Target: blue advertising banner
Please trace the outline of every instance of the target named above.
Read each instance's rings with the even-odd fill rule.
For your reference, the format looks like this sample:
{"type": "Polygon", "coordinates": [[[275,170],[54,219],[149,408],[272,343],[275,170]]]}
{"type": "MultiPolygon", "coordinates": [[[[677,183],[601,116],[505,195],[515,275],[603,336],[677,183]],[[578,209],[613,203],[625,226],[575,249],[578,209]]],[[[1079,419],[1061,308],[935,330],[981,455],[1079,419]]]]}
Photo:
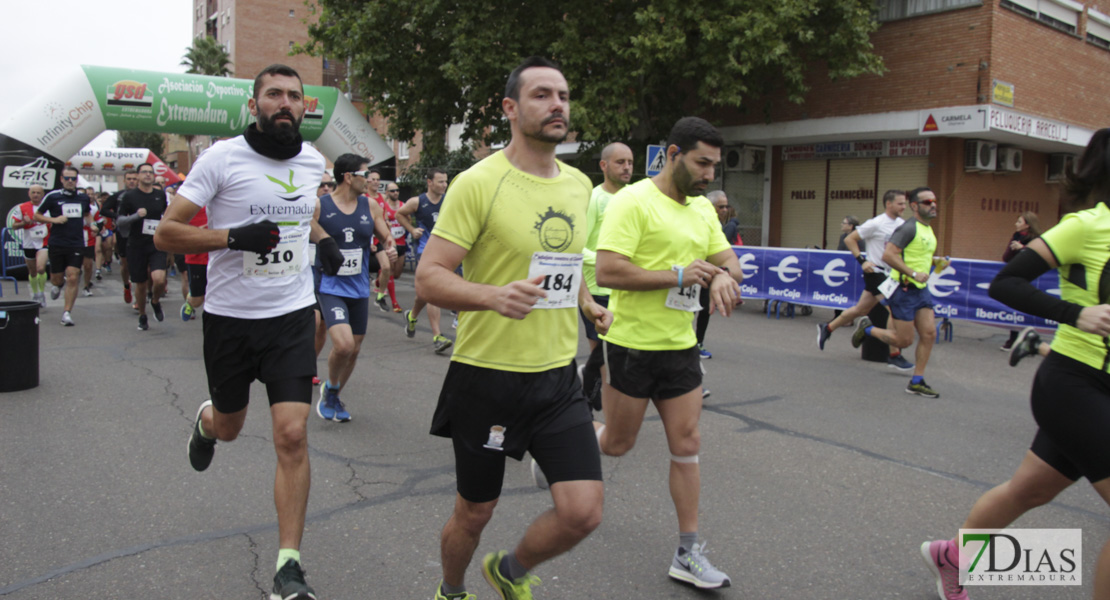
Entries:
{"type": "MultiPolygon", "coordinates": [[[[741,286],[743,298],[750,299],[780,300],[798,304],[845,310],[854,305],[864,290],[862,271],[851,253],[840,251],[734,246],[745,278],[741,286]]],[[[1004,264],[1000,262],[964,259],[953,259],[943,271],[931,275],[928,284],[937,315],[946,317],[1014,328],[1033,326],[1043,329],[1054,329],[1058,323],[1016,311],[990,298],[988,294],[989,284],[1004,264]]],[[[1059,296],[1059,281],[1056,271],[1050,271],[1033,282],[1038,288],[1059,296]]]]}

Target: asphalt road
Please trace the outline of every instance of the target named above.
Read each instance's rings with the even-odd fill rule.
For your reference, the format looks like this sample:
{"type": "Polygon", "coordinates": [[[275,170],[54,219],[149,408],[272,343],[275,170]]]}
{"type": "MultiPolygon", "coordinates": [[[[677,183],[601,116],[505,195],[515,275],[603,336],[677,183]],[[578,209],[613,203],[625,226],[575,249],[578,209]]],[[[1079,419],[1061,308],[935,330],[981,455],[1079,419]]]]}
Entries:
{"type": "MultiPolygon", "coordinates": [[[[922,540],[953,536],[979,494],[1012,475],[1036,428],[1028,408],[1028,388],[1039,358],[1010,369],[998,348],[1005,336],[1003,330],[957,322],[954,343],[937,344],[926,377],[942,396],[930,400],[903,393],[908,377],[879,364],[863,362],[849,344],[850,331],[836,332],[824,353],[815,347],[815,324],[832,316],[830,311],[780,320],[764,318],[758,302],[748,302],[733,318],[712,317],[705,384],[712,392],[702,417],[702,534],[713,562],[732,576],[732,588],[700,593],[665,576],[678,537],[667,485],[668,454],[658,417],[650,410],[637,447],[624,458],[604,458],[606,502],[602,526],[575,550],[540,567],[536,598],[931,599],[937,596],[917,549],[922,540]]],[[[167,320],[139,333],[116,276],[98,286],[95,298],[78,298],[72,328],[61,327],[59,302],[42,312],[39,387],[0,395],[0,597],[13,599],[265,598],[269,593],[277,551],[272,489],[275,462],[263,388],[255,385],[247,423],[239,440],[219,446],[208,472],[194,473],[186,460],[186,442],[197,406],[206,396],[199,321],[183,324],[177,317],[178,300],[166,300],[167,320]]],[[[431,598],[439,579],[439,533],[451,511],[455,491],[450,443],[426,434],[448,359],[432,353],[430,330],[422,320],[416,339],[405,338],[401,316],[371,309],[370,327],[358,366],[343,396],[355,420],[341,425],[310,417],[309,434],[313,482],[302,553],[310,581],[322,599],[431,598]]],[[[1015,526],[1083,529],[1083,587],[969,587],[974,599],[1090,598],[1095,560],[1109,530],[1108,507],[1082,482],[1019,521],[1015,526]]],[[[533,517],[550,506],[550,495],[532,487],[527,465],[510,461],[503,496],[477,554],[511,547],[533,517]]],[[[480,599],[494,598],[474,563],[467,577],[480,599]]],[[[403,306],[412,305],[411,274],[397,284],[403,306]]],[[[14,298],[11,282],[3,282],[4,302],[14,298]]]]}

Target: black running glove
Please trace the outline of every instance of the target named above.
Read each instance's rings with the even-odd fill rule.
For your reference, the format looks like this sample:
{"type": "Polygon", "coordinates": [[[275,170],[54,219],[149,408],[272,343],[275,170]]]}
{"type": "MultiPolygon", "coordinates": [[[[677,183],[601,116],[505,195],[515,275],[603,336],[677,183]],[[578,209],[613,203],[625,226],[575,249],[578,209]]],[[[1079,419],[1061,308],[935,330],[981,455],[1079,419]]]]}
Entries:
{"type": "Polygon", "coordinates": [[[333,276],[337,275],[344,261],[344,257],[338,246],[336,241],[331,237],[321,239],[317,243],[317,257],[319,258],[323,272],[329,276],[333,276]]]}
{"type": "Polygon", "coordinates": [[[230,229],[228,236],[228,248],[232,250],[248,251],[260,254],[264,254],[269,252],[278,245],[280,238],[279,226],[275,223],[267,220],[237,228],[230,229]]]}

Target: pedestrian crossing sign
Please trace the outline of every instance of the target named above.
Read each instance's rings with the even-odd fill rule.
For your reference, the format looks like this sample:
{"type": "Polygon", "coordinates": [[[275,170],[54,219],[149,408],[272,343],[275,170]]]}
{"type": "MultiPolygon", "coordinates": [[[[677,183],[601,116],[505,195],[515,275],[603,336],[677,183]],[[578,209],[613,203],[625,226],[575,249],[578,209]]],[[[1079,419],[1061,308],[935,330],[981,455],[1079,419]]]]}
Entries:
{"type": "Polygon", "coordinates": [[[646,167],[645,171],[648,177],[652,177],[659,174],[663,169],[665,162],[665,146],[661,145],[647,145],[646,167]]]}

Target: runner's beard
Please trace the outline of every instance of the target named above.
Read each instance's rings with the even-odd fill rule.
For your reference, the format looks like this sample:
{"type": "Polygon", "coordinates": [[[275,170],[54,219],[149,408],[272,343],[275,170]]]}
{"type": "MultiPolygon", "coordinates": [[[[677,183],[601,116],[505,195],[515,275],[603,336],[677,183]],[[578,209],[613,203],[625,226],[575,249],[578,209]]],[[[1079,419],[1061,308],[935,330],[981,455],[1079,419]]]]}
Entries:
{"type": "Polygon", "coordinates": [[[269,117],[266,117],[260,114],[258,118],[259,129],[264,134],[271,138],[279,144],[284,145],[295,143],[299,134],[299,128],[301,121],[293,117],[292,113],[281,111],[269,117]],[[287,116],[291,121],[276,121],[277,116],[287,116]]]}

